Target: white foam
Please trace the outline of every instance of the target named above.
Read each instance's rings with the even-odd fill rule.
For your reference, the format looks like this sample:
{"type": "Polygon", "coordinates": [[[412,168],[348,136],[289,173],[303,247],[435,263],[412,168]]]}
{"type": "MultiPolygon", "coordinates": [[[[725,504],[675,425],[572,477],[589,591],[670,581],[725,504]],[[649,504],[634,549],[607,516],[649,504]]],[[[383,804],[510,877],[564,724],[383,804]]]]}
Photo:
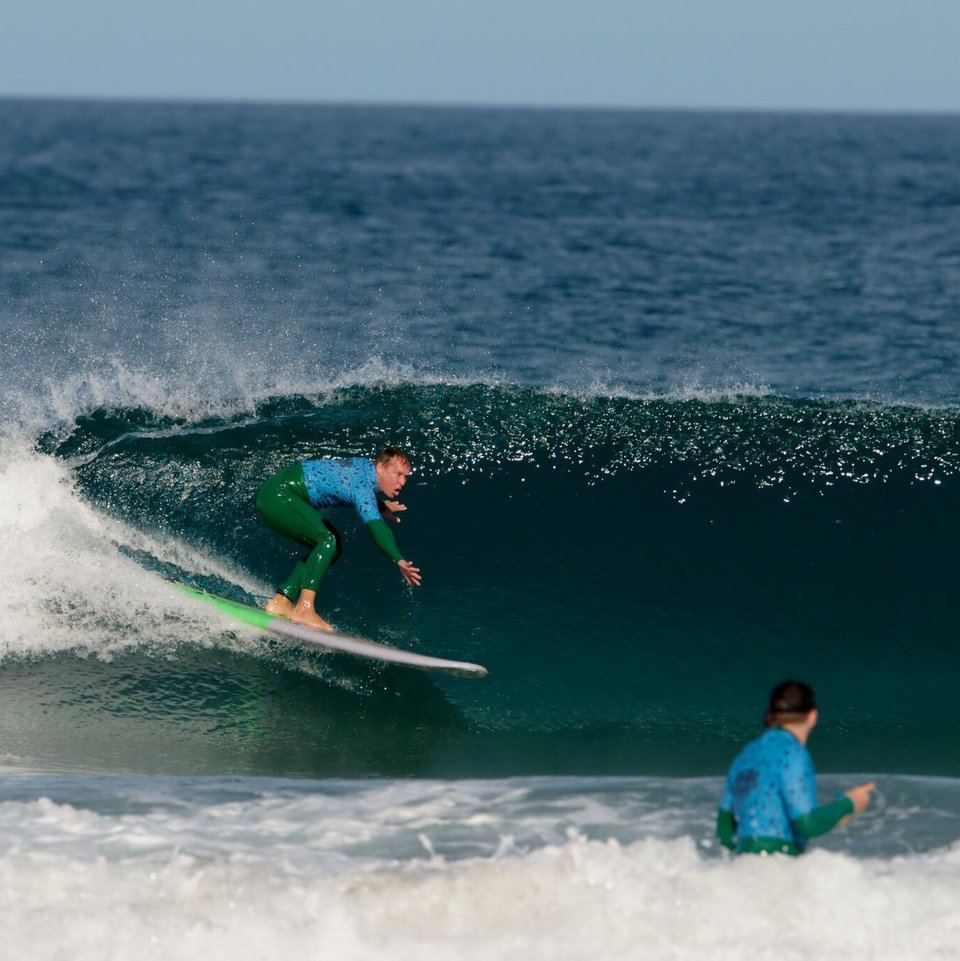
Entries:
{"type": "Polygon", "coordinates": [[[197,634],[215,639],[225,626],[165,584],[161,578],[118,553],[118,545],[143,549],[197,571],[213,572],[243,580],[238,572],[228,572],[183,544],[136,530],[94,510],[76,491],[71,472],[61,461],[8,441],[0,467],[0,542],[6,546],[0,556],[0,580],[5,586],[0,602],[0,656],[47,654],[64,650],[83,650],[107,656],[125,647],[181,641],[193,626],[197,634]]]}
{"type": "MultiPolygon", "coordinates": [[[[485,830],[483,788],[400,783],[324,796],[303,791],[270,793],[255,800],[228,799],[202,807],[168,802],[145,813],[102,814],[45,799],[0,803],[0,910],[4,916],[4,956],[79,961],[137,957],[213,961],[332,958],[350,961],[373,959],[571,959],[659,959],[788,961],[846,957],[916,961],[954,957],[960,952],[960,845],[909,857],[875,860],[818,850],[801,858],[743,858],[736,861],[705,855],[694,838],[591,839],[574,826],[547,843],[525,849],[506,834],[480,856],[444,856],[444,831],[485,830]],[[419,851],[401,856],[369,855],[385,832],[401,828],[419,833],[419,851]]],[[[523,789],[501,784],[500,808],[489,819],[501,831],[527,807],[523,789]]],[[[570,801],[560,796],[558,806],[539,801],[540,816],[563,824],[570,801]]]]}

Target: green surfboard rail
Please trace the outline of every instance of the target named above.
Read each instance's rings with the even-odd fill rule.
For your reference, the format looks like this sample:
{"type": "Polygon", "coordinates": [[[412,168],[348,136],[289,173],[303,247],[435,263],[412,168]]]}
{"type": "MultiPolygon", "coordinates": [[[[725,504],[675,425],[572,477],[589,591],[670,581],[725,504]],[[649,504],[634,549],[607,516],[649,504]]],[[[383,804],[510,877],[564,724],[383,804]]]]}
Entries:
{"type": "Polygon", "coordinates": [[[182,582],[171,578],[170,582],[182,592],[194,599],[206,603],[231,619],[274,634],[294,643],[307,644],[330,652],[343,653],[425,670],[472,677],[485,677],[488,670],[481,665],[432,656],[398,648],[360,638],[321,631],[267,613],[261,609],[200,590],[182,582]]]}
{"type": "Polygon", "coordinates": [[[193,598],[204,601],[220,611],[257,628],[268,629],[271,623],[275,620],[274,616],[251,606],[219,597],[197,589],[178,581],[171,581],[176,587],[193,598]]]}

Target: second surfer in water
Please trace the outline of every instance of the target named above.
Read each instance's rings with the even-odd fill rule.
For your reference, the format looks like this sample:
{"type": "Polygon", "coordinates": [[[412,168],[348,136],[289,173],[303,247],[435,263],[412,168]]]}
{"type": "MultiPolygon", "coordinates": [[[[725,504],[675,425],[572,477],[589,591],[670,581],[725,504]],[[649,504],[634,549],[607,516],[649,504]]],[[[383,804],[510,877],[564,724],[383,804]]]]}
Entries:
{"type": "Polygon", "coordinates": [[[315,604],[319,583],[341,553],[340,534],[319,510],[331,507],[353,507],[365,523],[378,547],[396,564],[401,575],[411,587],[421,584],[420,570],[403,557],[385,520],[399,523],[398,515],[407,508],[396,500],[412,470],[409,458],[402,450],[393,447],[384,449],[375,459],[352,457],[300,461],[285,468],[265,482],[257,492],[256,507],[261,516],[273,529],[303,545],[309,550],[264,609],[269,613],[289,617],[292,621],[331,632],[334,628],[316,613],[315,604]]]}

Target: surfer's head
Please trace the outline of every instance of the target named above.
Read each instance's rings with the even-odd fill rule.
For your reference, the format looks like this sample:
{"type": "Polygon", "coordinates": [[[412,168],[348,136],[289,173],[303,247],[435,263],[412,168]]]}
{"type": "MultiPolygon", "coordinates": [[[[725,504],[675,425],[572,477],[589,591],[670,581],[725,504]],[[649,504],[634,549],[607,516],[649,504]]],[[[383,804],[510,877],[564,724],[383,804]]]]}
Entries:
{"type": "Polygon", "coordinates": [[[387,498],[395,498],[405,484],[412,470],[412,466],[409,457],[403,450],[393,447],[387,447],[378,454],[374,461],[377,478],[378,488],[387,498]]]}
{"type": "Polygon", "coordinates": [[[394,447],[386,447],[375,458],[375,464],[384,464],[388,463],[392,460],[397,459],[405,463],[408,467],[412,466],[409,456],[402,449],[394,447]]]}
{"type": "Polygon", "coordinates": [[[765,727],[784,727],[789,725],[805,723],[810,718],[811,712],[816,712],[816,705],[812,688],[807,683],[789,680],[779,684],[771,691],[769,706],[764,718],[765,727]]]}

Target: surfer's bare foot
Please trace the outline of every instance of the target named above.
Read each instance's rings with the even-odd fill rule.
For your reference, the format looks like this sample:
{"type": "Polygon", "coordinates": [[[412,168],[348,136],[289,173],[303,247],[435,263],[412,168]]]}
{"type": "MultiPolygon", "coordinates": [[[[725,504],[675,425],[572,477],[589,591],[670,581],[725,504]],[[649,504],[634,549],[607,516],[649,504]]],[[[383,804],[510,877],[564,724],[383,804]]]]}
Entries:
{"type": "Polygon", "coordinates": [[[302,590],[297,605],[293,609],[290,615],[290,619],[294,623],[302,624],[309,627],[330,632],[334,631],[333,626],[319,616],[314,609],[315,591],[302,590]]]}
{"type": "Polygon", "coordinates": [[[266,613],[276,616],[286,617],[290,617],[294,609],[294,605],[291,600],[281,593],[277,593],[266,605],[264,609],[266,613]]]}
{"type": "Polygon", "coordinates": [[[332,633],[334,630],[333,626],[313,612],[299,616],[296,611],[290,617],[291,622],[332,633]]]}

